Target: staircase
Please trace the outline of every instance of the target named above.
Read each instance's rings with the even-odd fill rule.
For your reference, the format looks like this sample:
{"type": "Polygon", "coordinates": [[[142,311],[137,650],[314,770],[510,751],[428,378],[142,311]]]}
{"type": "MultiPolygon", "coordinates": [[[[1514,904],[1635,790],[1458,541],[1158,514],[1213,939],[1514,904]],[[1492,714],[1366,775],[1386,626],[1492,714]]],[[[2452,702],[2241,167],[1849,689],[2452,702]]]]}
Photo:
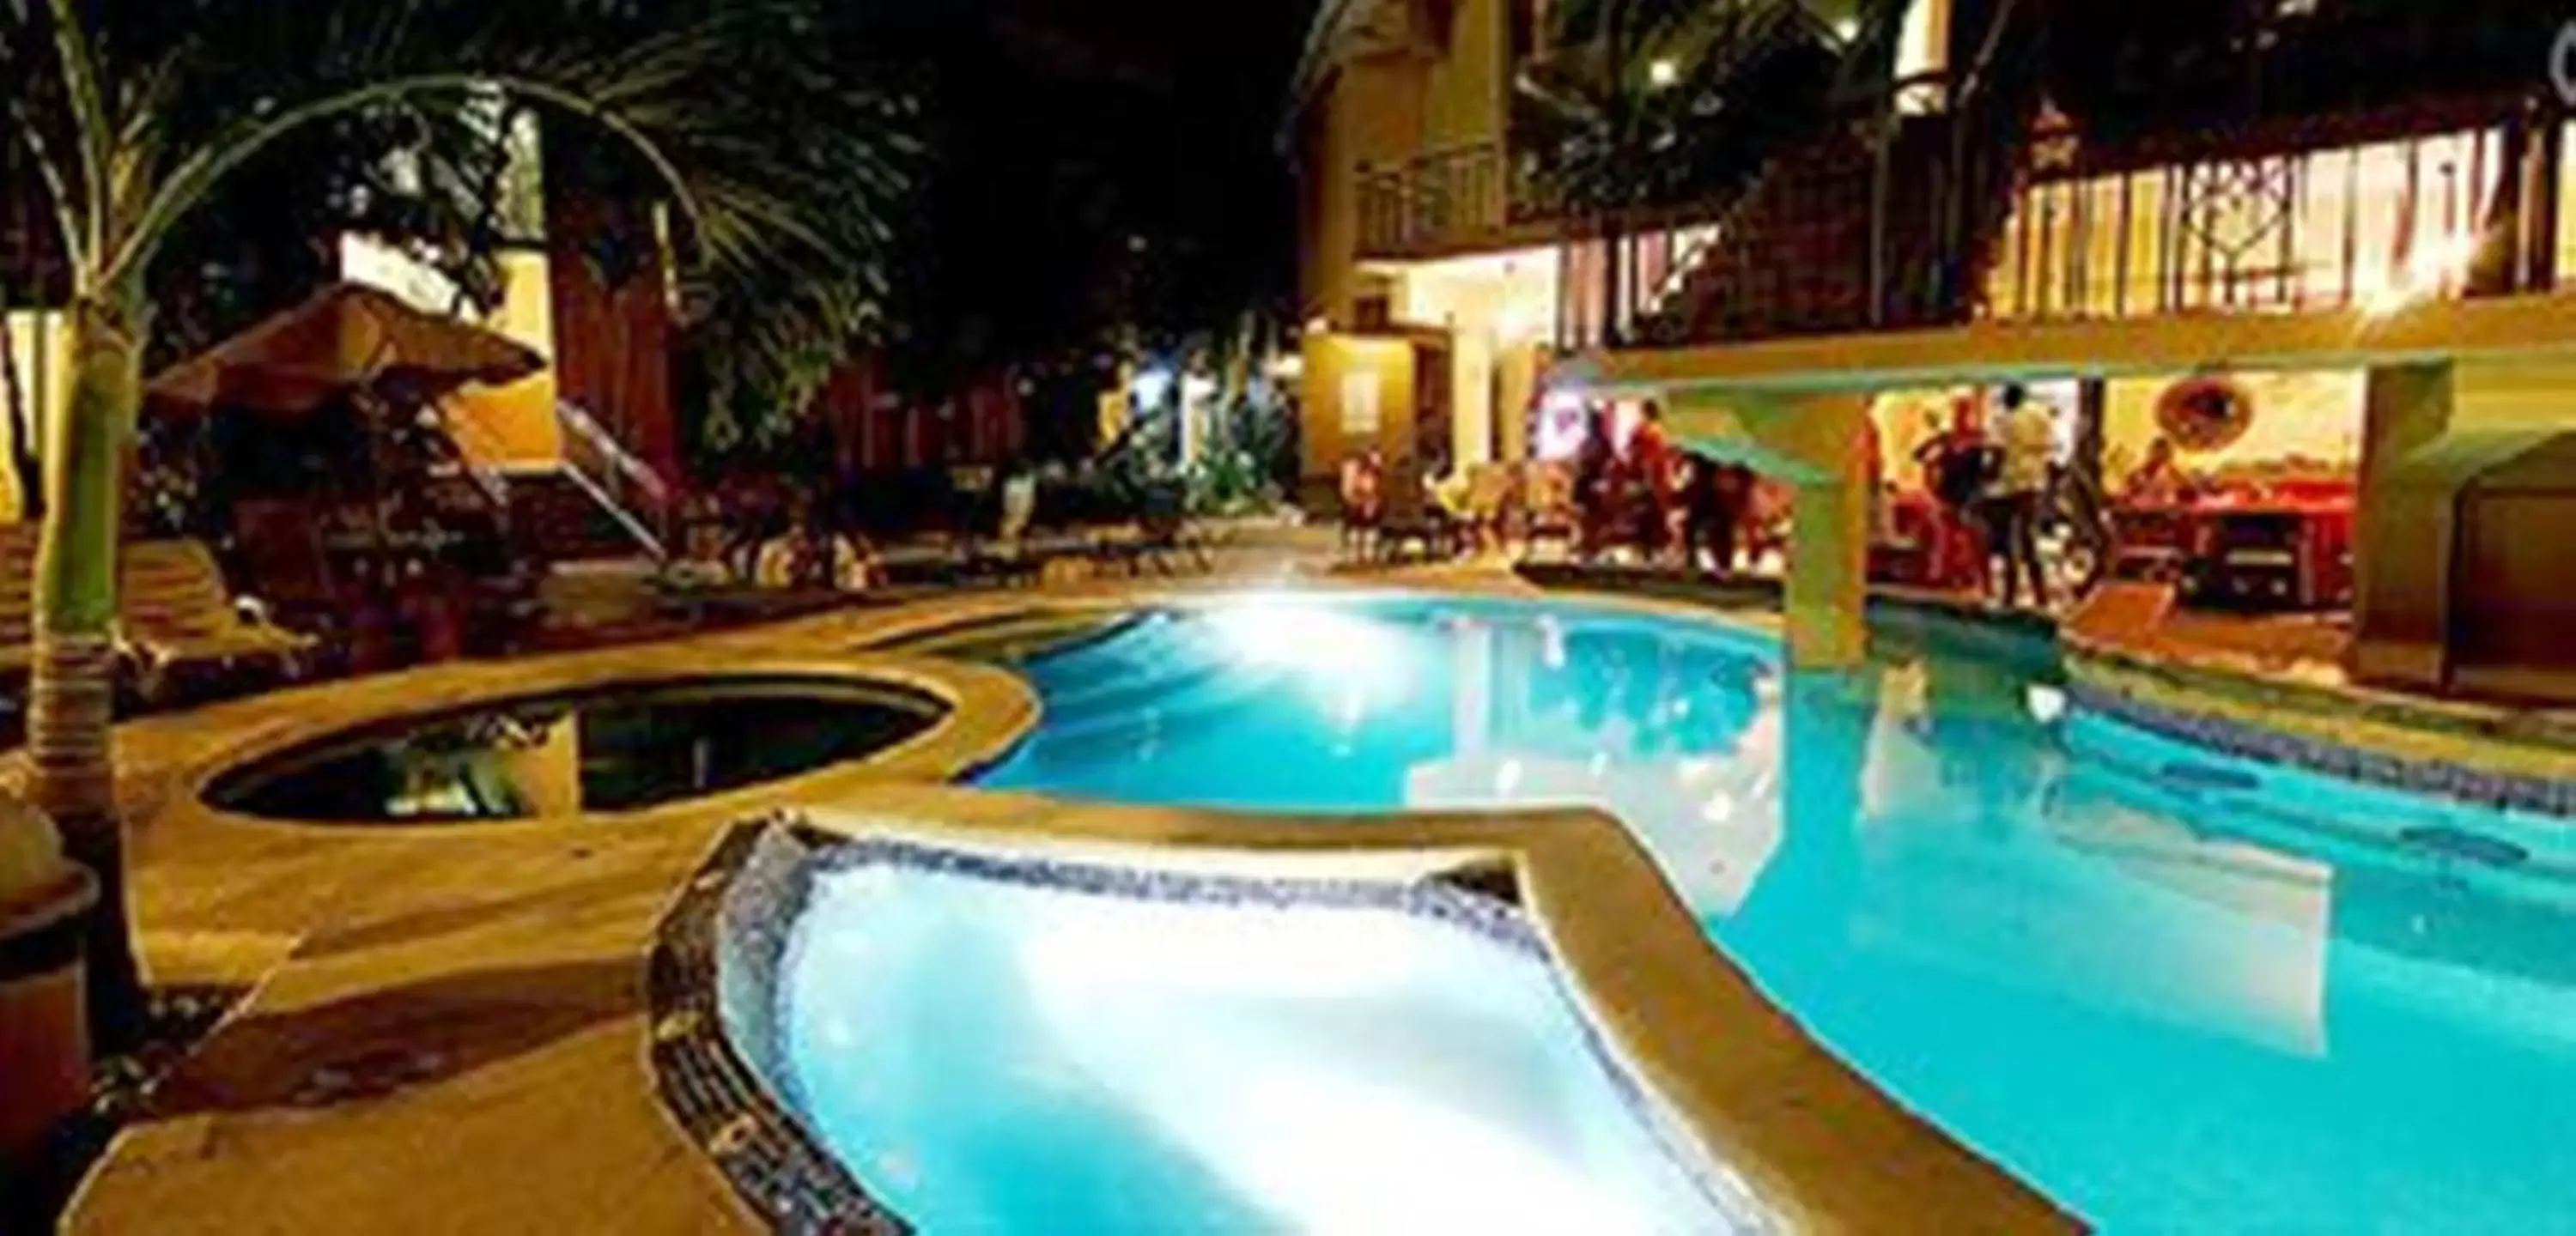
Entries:
{"type": "Polygon", "coordinates": [[[1641,341],[1654,344],[1761,339],[1929,326],[1965,321],[1972,307],[1971,291],[1991,258],[2000,209],[1971,208],[1970,245],[1952,260],[1944,215],[1952,130],[1946,117],[1903,117],[1888,144],[1884,187],[1880,182],[1880,154],[1865,134],[1845,127],[1773,164],[1728,214],[1673,288],[1640,324],[1641,341]]]}
{"type": "MultiPolygon", "coordinates": [[[[2007,0],[1973,72],[1958,89],[1951,111],[1920,115],[1867,113],[1836,122],[1816,140],[1772,162],[1650,300],[1637,326],[1637,343],[1656,346],[1904,329],[1963,323],[1972,317],[2010,218],[2035,99],[1993,73],[2017,11],[2007,0]],[[1873,135],[1886,123],[1884,151],[1873,135]]],[[[1923,83],[1895,83],[1883,104],[1900,97],[1923,83]]]]}
{"type": "Polygon", "coordinates": [[[567,469],[518,472],[509,479],[510,525],[515,542],[526,552],[544,561],[589,561],[659,555],[658,548],[641,541],[624,521],[617,518],[592,490],[567,469]]]}

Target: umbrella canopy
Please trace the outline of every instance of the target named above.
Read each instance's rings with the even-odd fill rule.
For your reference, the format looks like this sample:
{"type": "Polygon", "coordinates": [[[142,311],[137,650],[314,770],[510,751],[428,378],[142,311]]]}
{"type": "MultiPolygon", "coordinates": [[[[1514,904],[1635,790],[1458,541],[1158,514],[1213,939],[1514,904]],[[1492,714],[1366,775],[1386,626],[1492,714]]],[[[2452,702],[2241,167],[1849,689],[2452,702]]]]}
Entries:
{"type": "Polygon", "coordinates": [[[417,310],[385,291],[345,282],[319,292],[298,307],[272,317],[199,356],[163,372],[147,385],[146,404],[172,414],[201,414],[219,406],[239,406],[274,415],[301,416],[342,395],[361,389],[396,388],[422,400],[435,399],[467,383],[505,384],[540,371],[545,361],[536,352],[502,335],[462,321],[417,310]]]}

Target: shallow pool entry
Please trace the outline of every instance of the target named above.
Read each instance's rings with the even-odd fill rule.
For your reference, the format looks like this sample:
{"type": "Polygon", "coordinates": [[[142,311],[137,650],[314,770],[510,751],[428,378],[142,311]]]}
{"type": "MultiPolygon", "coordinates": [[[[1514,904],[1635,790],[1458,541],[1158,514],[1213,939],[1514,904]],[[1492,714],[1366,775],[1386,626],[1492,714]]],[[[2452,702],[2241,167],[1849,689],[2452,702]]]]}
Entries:
{"type": "Polygon", "coordinates": [[[1776,1226],[1740,1181],[1676,1134],[1658,1102],[1591,1026],[1538,933],[1513,905],[1446,881],[1270,879],[983,854],[884,840],[822,843],[786,872],[773,844],[744,891],[769,903],[728,909],[725,1030],[803,1125],[884,1212],[923,1232],[1178,1233],[1332,1231],[1655,1234],[1766,1231],[1776,1226]]]}

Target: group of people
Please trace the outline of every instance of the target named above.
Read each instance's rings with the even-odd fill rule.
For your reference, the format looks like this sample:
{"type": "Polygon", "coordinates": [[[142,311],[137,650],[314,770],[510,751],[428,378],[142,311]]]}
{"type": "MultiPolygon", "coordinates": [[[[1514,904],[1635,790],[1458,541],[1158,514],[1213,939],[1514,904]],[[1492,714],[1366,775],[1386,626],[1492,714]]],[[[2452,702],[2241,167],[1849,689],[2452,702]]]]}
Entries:
{"type": "Polygon", "coordinates": [[[1994,592],[1993,563],[2002,561],[2001,600],[2007,606],[2018,605],[2022,583],[2027,582],[2033,606],[2049,605],[2049,586],[2038,546],[2055,471],[2056,411],[2016,383],[2002,389],[1998,414],[1990,426],[1979,402],[1965,396],[1955,402],[1948,427],[1923,443],[1916,453],[1933,500],[1935,524],[1930,533],[1931,578],[1942,581],[1964,581],[1983,594],[1994,592]]]}
{"type": "Polygon", "coordinates": [[[1777,518],[1753,469],[1742,464],[1722,462],[1680,449],[1665,432],[1658,409],[1649,403],[1639,411],[1637,422],[1622,444],[1609,412],[1596,410],[1576,463],[1575,500],[1581,528],[1580,553],[1590,559],[1624,546],[1648,562],[1678,558],[1685,567],[1726,575],[1767,548],[1777,518]]]}
{"type": "MultiPolygon", "coordinates": [[[[1433,461],[1419,479],[1423,510],[1444,516],[1454,528],[1488,542],[1500,542],[1500,530],[1517,514],[1533,527],[1569,523],[1576,556],[1589,560],[1627,549],[1646,561],[1680,561],[1694,568],[1725,574],[1772,546],[1782,510],[1751,468],[1694,455],[1671,442],[1650,404],[1628,434],[1618,434],[1608,409],[1594,409],[1583,444],[1571,460],[1469,474],[1433,461]]],[[[1384,456],[1372,448],[1344,460],[1340,475],[1344,549],[1364,554],[1388,518],[1390,481],[1384,456]]]]}

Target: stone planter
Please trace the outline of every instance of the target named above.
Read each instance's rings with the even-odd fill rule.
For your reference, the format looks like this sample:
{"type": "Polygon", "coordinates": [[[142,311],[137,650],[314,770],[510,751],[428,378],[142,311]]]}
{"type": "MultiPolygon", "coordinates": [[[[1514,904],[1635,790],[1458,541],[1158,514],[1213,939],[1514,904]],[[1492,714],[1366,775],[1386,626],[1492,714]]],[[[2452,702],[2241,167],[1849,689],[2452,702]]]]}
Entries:
{"type": "Polygon", "coordinates": [[[87,915],[98,899],[95,879],[87,870],[66,864],[60,877],[27,896],[0,903],[0,1179],[25,1178],[55,1126],[87,1102],[90,1062],[83,968],[87,915]]]}

